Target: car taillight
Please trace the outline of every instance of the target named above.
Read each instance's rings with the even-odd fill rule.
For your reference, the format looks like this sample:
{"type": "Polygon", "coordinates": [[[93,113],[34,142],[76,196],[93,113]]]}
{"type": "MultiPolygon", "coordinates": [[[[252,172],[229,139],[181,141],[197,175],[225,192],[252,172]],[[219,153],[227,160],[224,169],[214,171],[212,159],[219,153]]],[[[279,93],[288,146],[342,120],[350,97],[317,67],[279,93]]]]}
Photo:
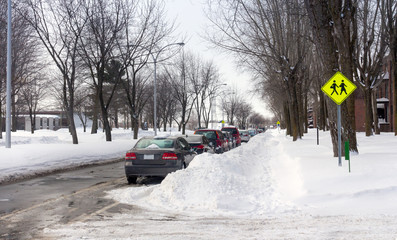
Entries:
{"type": "Polygon", "coordinates": [[[174,153],[165,153],[162,155],[162,159],[165,160],[177,160],[178,158],[176,154],[174,153]]]}
{"type": "Polygon", "coordinates": [[[204,145],[198,145],[194,147],[198,149],[203,149],[204,147],[204,145]]]}
{"type": "Polygon", "coordinates": [[[127,152],[125,158],[125,160],[136,160],[136,154],[131,152],[127,152]]]}

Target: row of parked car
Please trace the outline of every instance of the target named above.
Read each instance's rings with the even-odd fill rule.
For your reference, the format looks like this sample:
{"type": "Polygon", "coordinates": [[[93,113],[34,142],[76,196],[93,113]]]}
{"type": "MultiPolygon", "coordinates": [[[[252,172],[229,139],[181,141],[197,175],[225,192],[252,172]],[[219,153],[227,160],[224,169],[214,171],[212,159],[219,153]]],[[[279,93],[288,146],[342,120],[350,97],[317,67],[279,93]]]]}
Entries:
{"type": "Polygon", "coordinates": [[[135,184],[139,176],[165,176],[169,173],[173,172],[177,170],[186,168],[196,155],[206,152],[213,153],[222,153],[236,147],[241,145],[241,142],[245,142],[249,141],[249,136],[247,139],[245,131],[240,136],[240,131],[235,127],[225,127],[220,130],[210,129],[200,129],[195,131],[193,135],[167,136],[154,136],[141,138],[132,149],[127,152],[125,158],[125,173],[129,184],[135,184]]]}
{"type": "Polygon", "coordinates": [[[238,129],[234,127],[225,127],[220,130],[210,129],[200,129],[195,131],[194,134],[199,135],[201,135],[207,138],[210,142],[211,147],[213,148],[215,153],[223,153],[223,152],[231,150],[231,149],[241,145],[241,137],[238,129]]]}

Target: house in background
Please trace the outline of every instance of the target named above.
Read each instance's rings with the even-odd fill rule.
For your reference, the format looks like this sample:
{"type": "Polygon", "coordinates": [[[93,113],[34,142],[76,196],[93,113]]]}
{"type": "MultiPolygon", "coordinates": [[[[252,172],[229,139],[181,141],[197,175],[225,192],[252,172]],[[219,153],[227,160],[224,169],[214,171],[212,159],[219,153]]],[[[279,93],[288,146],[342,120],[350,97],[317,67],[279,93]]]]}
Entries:
{"type": "MultiPolygon", "coordinates": [[[[389,56],[384,59],[383,70],[383,74],[384,74],[374,86],[376,93],[376,105],[378,116],[379,123],[379,127],[381,132],[390,132],[394,131],[393,124],[394,119],[393,118],[393,97],[395,93],[393,91],[393,82],[396,81],[392,78],[391,71],[391,57],[389,56]]],[[[359,88],[354,92],[355,100],[355,108],[356,130],[358,132],[365,132],[365,112],[364,95],[359,88]]]]}
{"type": "MultiPolygon", "coordinates": [[[[61,128],[67,128],[68,126],[66,115],[61,111],[43,111],[41,112],[37,112],[36,115],[35,126],[35,130],[46,129],[53,130],[57,130],[61,128]]],[[[23,114],[19,114],[16,118],[16,129],[19,130],[31,131],[31,123],[30,118],[28,114],[22,113],[23,114]]],[[[5,118],[3,118],[3,122],[2,131],[5,132],[5,118]]]]}

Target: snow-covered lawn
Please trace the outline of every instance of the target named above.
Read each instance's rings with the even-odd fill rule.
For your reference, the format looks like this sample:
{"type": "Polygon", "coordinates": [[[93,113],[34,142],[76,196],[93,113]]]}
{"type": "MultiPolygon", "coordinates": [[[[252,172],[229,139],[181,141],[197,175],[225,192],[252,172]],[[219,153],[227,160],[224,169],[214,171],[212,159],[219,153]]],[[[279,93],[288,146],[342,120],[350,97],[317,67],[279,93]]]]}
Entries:
{"type": "MultiPolygon", "coordinates": [[[[73,146],[71,136],[67,129],[61,129],[57,131],[43,130],[37,130],[34,134],[24,131],[19,131],[11,133],[11,148],[5,148],[5,135],[3,132],[3,139],[0,139],[0,182],[37,175],[43,173],[66,168],[75,167],[88,164],[93,164],[105,161],[120,159],[124,158],[125,152],[135,144],[136,140],[133,139],[133,131],[122,129],[114,129],[112,132],[112,142],[106,142],[104,133],[92,134],[89,131],[84,133],[82,128],[78,128],[78,135],[79,144],[73,146]]],[[[139,136],[149,135],[153,134],[152,132],[142,131],[139,136]]]]}

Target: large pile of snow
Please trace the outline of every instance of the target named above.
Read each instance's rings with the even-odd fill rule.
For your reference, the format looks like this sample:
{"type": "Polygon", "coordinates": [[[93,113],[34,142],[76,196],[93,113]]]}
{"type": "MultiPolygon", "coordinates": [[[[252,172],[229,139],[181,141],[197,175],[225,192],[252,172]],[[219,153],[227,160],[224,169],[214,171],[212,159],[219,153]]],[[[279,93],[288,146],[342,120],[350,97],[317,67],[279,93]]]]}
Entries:
{"type": "Polygon", "coordinates": [[[358,133],[358,141],[360,154],[351,156],[351,174],[348,170],[348,162],[342,158],[343,166],[338,167],[338,158],[333,157],[332,146],[328,132],[320,132],[320,145],[316,145],[316,131],[312,130],[300,140],[294,142],[286,136],[284,131],[270,130],[251,139],[249,143],[220,155],[203,154],[195,158],[191,163],[188,168],[168,175],[160,185],[135,187],[111,191],[109,195],[120,202],[144,207],[157,210],[175,211],[198,215],[229,215],[258,217],[284,213],[296,213],[301,212],[330,215],[359,214],[397,214],[397,148],[397,136],[383,132],[381,136],[365,137],[362,133],[358,133]]]}

